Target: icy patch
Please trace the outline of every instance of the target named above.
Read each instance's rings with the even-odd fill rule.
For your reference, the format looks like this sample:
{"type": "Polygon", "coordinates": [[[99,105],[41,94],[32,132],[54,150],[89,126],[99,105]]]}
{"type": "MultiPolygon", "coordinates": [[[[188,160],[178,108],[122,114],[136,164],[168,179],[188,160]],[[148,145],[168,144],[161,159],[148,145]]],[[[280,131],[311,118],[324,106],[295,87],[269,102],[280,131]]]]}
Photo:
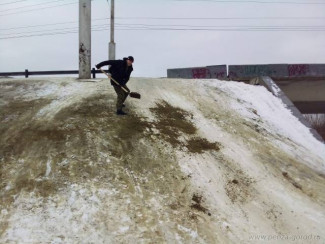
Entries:
{"type": "MultiPolygon", "coordinates": [[[[113,204],[117,210],[118,206],[116,202],[109,201],[108,197],[117,194],[107,189],[99,189],[91,187],[84,188],[75,184],[70,186],[70,189],[66,192],[47,199],[46,207],[42,206],[43,198],[37,198],[32,194],[25,195],[21,194],[15,201],[15,206],[21,206],[12,213],[9,222],[10,224],[6,232],[1,238],[1,242],[6,242],[10,240],[10,242],[31,243],[49,243],[56,238],[63,239],[65,243],[72,243],[77,242],[88,243],[90,242],[101,243],[105,240],[109,242],[111,233],[108,233],[101,225],[102,221],[100,219],[103,213],[99,212],[107,209],[106,203],[113,204]],[[98,190],[102,193],[100,196],[97,194],[98,190]]],[[[127,232],[126,228],[121,228],[117,226],[118,232],[127,232]]],[[[124,227],[125,223],[121,220],[124,227]]]]}
{"type": "Polygon", "coordinates": [[[40,109],[36,116],[39,117],[45,117],[48,119],[52,119],[58,112],[64,108],[72,105],[73,104],[90,95],[93,91],[90,90],[88,86],[93,85],[90,83],[82,83],[75,82],[65,85],[64,87],[53,84],[47,86],[43,86],[38,93],[39,96],[50,98],[53,97],[54,99],[50,104],[40,109]]]}
{"type": "Polygon", "coordinates": [[[46,166],[46,170],[45,177],[48,177],[51,171],[51,162],[50,158],[47,162],[46,166]]]}
{"type": "Polygon", "coordinates": [[[52,96],[61,93],[59,92],[64,92],[61,87],[57,84],[53,83],[51,83],[47,85],[45,84],[40,87],[36,91],[36,97],[40,98],[52,96]]]}
{"type": "Polygon", "coordinates": [[[187,233],[189,233],[192,238],[196,238],[198,237],[198,233],[197,232],[183,226],[179,225],[177,225],[178,229],[187,233]]]}

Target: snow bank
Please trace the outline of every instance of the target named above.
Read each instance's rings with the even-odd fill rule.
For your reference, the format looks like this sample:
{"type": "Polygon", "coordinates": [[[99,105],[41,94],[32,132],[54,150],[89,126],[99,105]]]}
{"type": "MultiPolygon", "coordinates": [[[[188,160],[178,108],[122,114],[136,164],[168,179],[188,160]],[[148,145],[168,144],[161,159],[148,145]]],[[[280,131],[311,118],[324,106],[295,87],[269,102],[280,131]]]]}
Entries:
{"type": "Polygon", "coordinates": [[[142,94],[141,100],[128,98],[126,105],[127,117],[115,116],[115,94],[107,79],[96,79],[92,82],[66,78],[27,80],[1,79],[0,117],[1,121],[0,156],[1,195],[0,206],[0,242],[65,243],[237,243],[253,243],[263,234],[266,238],[283,236],[298,237],[314,236],[310,243],[322,243],[324,239],[325,213],[324,173],[325,146],[313,137],[306,127],[299,122],[281,102],[264,88],[233,82],[224,82],[216,80],[196,80],[133,78],[130,82],[129,88],[142,94]]]}

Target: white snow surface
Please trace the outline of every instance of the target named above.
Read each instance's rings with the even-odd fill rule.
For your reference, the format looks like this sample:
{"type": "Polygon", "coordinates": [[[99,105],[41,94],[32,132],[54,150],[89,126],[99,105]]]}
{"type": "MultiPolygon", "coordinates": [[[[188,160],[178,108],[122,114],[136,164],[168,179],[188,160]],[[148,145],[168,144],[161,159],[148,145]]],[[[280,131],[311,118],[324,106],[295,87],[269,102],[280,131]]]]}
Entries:
{"type": "MultiPolygon", "coordinates": [[[[280,99],[273,96],[269,93],[265,87],[261,86],[252,86],[241,83],[229,82],[227,83],[219,81],[213,81],[212,86],[216,87],[225,92],[234,99],[240,99],[241,103],[233,102],[232,101],[231,106],[243,116],[248,119],[253,119],[255,114],[250,112],[252,109],[256,110],[264,122],[267,122],[267,127],[263,127],[273,133],[278,133],[288,138],[294,142],[301,145],[306,150],[320,157],[320,164],[314,161],[310,161],[309,165],[324,172],[325,166],[325,148],[323,143],[315,139],[308,128],[304,125],[287,109],[285,104],[280,99]]],[[[290,151],[290,148],[286,149],[290,151]]]]}

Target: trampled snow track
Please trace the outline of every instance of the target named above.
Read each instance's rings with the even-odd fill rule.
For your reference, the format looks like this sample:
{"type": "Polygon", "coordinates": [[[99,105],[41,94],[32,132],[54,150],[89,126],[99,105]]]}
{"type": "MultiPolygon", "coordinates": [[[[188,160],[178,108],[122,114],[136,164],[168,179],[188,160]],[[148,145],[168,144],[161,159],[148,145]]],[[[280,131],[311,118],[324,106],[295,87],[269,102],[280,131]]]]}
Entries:
{"type": "Polygon", "coordinates": [[[0,242],[41,243],[201,243],[255,243],[261,234],[275,243],[277,238],[295,238],[312,236],[311,243],[324,243],[325,209],[325,145],[314,139],[307,129],[285,107],[282,103],[264,88],[233,82],[224,82],[216,80],[190,80],[135,78],[130,81],[131,90],[141,93],[142,100],[128,98],[126,110],[131,114],[126,117],[116,117],[115,112],[115,93],[106,80],[81,81],[71,78],[41,78],[37,79],[0,79],[0,118],[1,122],[0,155],[1,198],[0,203],[0,242]]]}

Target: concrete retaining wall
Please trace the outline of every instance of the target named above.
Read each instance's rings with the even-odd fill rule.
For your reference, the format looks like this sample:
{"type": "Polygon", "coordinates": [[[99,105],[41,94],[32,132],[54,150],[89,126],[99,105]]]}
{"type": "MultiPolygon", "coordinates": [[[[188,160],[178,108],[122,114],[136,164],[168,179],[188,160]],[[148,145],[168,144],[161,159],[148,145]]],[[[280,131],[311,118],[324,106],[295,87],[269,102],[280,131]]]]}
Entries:
{"type": "Polygon", "coordinates": [[[230,65],[229,68],[229,79],[246,78],[248,79],[261,76],[279,77],[279,76],[283,77],[287,75],[287,65],[285,64],[277,64],[273,65],[230,65]]]}
{"type": "Polygon", "coordinates": [[[325,77],[325,64],[271,64],[267,65],[229,65],[229,79],[235,79],[244,78],[248,79],[260,76],[268,76],[274,78],[284,77],[288,78],[295,77],[325,77]]]}
{"type": "Polygon", "coordinates": [[[230,79],[250,79],[255,77],[264,76],[268,76],[274,78],[283,78],[306,77],[325,77],[325,64],[268,64],[264,65],[229,65],[229,73],[227,73],[227,65],[219,65],[203,67],[182,68],[178,69],[167,69],[167,78],[186,78],[191,79],[200,78],[207,79],[212,78],[223,79],[227,78],[227,74],[230,79]]]}
{"type": "Polygon", "coordinates": [[[227,76],[227,66],[225,65],[214,65],[216,66],[198,67],[187,68],[173,69],[168,69],[167,72],[167,77],[170,78],[180,78],[197,79],[201,78],[202,79],[216,78],[217,79],[225,79],[227,76]]]}

